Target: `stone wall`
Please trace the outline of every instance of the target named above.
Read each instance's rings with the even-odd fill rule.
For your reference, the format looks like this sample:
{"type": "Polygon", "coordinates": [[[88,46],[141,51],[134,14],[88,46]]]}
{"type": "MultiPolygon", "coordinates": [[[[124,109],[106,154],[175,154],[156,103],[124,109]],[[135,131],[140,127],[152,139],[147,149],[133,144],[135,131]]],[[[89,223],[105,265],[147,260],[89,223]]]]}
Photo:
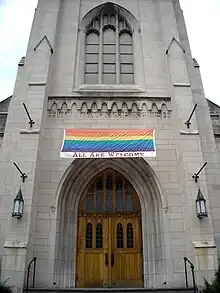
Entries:
{"type": "MultiPolygon", "coordinates": [[[[146,198],[157,189],[162,205],[158,204],[156,196],[153,200],[163,220],[157,221],[152,217],[149,222],[153,224],[155,233],[149,232],[154,235],[158,250],[153,254],[156,260],[151,258],[146,241],[144,245],[145,271],[145,287],[161,287],[164,281],[169,286],[184,286],[184,276],[183,257],[188,256],[196,265],[198,283],[203,283],[203,277],[211,278],[216,267],[216,253],[212,226],[214,222],[216,230],[219,220],[215,210],[216,192],[211,189],[218,184],[217,174],[214,181],[212,174],[218,172],[213,132],[198,70],[194,67],[178,1],[165,0],[155,1],[134,1],[122,0],[114,1],[128,18],[133,29],[134,43],[135,85],[99,85],[91,86],[82,84],[83,70],[83,55],[85,26],[89,11],[95,7],[104,3],[104,0],[84,0],[80,1],[40,0],[36,11],[26,57],[19,69],[6,125],[6,134],[0,153],[1,181],[1,212],[0,253],[4,260],[4,277],[10,275],[12,284],[22,289],[25,267],[34,255],[38,257],[37,276],[37,285],[43,287],[52,287],[56,273],[55,259],[58,247],[57,234],[59,199],[62,195],[61,190],[73,181],[67,174],[74,170],[73,176],[77,175],[76,162],[70,159],[60,159],[60,150],[64,128],[85,128],[140,129],[153,127],[156,131],[157,158],[142,159],[143,171],[149,170],[146,182],[155,179],[154,190],[150,190],[144,194],[146,198]],[[201,221],[196,217],[195,203],[198,187],[192,179],[192,175],[198,170],[206,158],[210,163],[200,177],[200,186],[212,208],[208,218],[201,221]],[[19,221],[10,217],[11,206],[16,192],[21,184],[19,175],[11,163],[17,161],[29,176],[22,187],[25,198],[25,210],[23,218],[19,221]],[[192,118],[191,128],[187,130],[185,122],[195,102],[199,103],[198,111],[192,118]],[[25,102],[35,123],[31,130],[21,103],[25,102]],[[67,177],[69,181],[65,181],[66,186],[60,186],[67,177]],[[212,213],[216,217],[212,223],[212,213]]],[[[73,285],[69,275],[64,271],[61,284],[68,287],[73,285]]],[[[147,240],[149,230],[145,227],[144,231],[147,240]]],[[[76,266],[73,258],[70,267],[76,266]]],[[[144,217],[151,211],[146,209],[144,217]]],[[[71,256],[66,250],[65,257],[71,256]]],[[[72,227],[76,230],[76,222],[72,227]]]]}
{"type": "MultiPolygon", "coordinates": [[[[169,204],[173,206],[169,216],[165,213],[164,215],[169,223],[173,237],[179,237],[179,244],[183,250],[185,249],[184,242],[184,238],[175,234],[183,228],[183,221],[182,217],[175,219],[176,211],[180,209],[180,196],[178,190],[178,179],[176,175],[176,162],[175,145],[171,129],[170,118],[162,118],[154,116],[138,117],[119,117],[118,114],[106,117],[104,112],[102,117],[91,119],[90,113],[86,112],[85,116],[77,115],[69,115],[68,111],[58,115],[51,115],[49,100],[47,126],[45,130],[44,139],[44,145],[42,149],[42,155],[40,192],[37,209],[38,210],[34,246],[34,254],[38,256],[39,260],[38,265],[37,280],[40,280],[40,284],[46,286],[50,286],[54,279],[53,268],[52,264],[55,260],[55,240],[54,236],[56,232],[56,214],[59,207],[57,203],[58,199],[57,189],[64,175],[71,166],[72,159],[59,159],[59,152],[63,136],[63,129],[70,126],[77,129],[83,128],[90,129],[100,128],[125,129],[142,129],[148,127],[155,127],[157,135],[157,147],[161,150],[158,153],[156,160],[149,158],[148,162],[152,165],[168,195],[169,204]],[[49,278],[45,273],[45,268],[49,274],[49,278]]],[[[161,286],[164,281],[168,281],[168,273],[164,271],[164,275],[159,275],[157,271],[154,274],[151,268],[151,278],[146,266],[145,271],[145,278],[146,286],[161,286]]],[[[182,270],[181,260],[174,265],[175,267],[177,280],[181,280],[182,270]],[[181,268],[179,272],[178,267],[181,268]]],[[[163,261],[163,267],[166,267],[165,254],[158,254],[157,259],[157,263],[163,261]]],[[[167,238],[164,244],[164,249],[168,251],[171,244],[167,238]]],[[[123,104],[123,100],[119,99],[114,101],[118,107],[123,104]]],[[[112,103],[107,99],[102,100],[100,99],[96,102],[102,104],[103,102],[112,103]]],[[[180,247],[173,245],[173,253],[177,252],[180,247]]],[[[165,199],[162,212],[162,214],[166,209],[165,199]]],[[[93,100],[88,99],[87,103],[92,104],[93,100]]],[[[65,285],[64,281],[60,281],[60,284],[65,285]]],[[[98,111],[92,115],[99,115],[98,111]]],[[[61,99],[57,99],[57,103],[61,101],[61,99]]],[[[81,178],[82,182],[87,178],[81,178]]],[[[145,256],[148,251],[144,251],[145,256]]],[[[72,232],[74,240],[74,232],[72,232]]],[[[162,234],[159,235],[163,238],[162,234]]]]}

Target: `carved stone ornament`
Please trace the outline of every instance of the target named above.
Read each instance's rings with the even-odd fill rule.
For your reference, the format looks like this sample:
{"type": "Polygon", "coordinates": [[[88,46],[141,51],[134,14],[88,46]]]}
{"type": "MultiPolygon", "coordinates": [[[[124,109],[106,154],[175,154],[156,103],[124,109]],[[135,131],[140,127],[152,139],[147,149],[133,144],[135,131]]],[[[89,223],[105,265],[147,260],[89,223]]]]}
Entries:
{"type": "Polygon", "coordinates": [[[94,119],[101,118],[108,119],[113,118],[120,119],[140,119],[146,117],[154,117],[163,119],[167,119],[171,118],[170,101],[147,101],[131,101],[127,102],[121,101],[86,101],[71,99],[58,99],[49,99],[48,104],[48,117],[51,118],[79,117],[79,119],[94,119]]]}

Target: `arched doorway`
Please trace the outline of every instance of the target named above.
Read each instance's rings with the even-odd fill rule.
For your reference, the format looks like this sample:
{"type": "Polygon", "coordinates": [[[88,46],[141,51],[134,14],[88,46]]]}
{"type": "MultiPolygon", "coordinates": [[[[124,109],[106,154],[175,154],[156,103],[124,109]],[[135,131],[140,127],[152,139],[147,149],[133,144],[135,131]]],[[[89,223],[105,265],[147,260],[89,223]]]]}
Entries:
{"type": "Polygon", "coordinates": [[[95,176],[85,189],[85,192],[79,204],[78,213],[77,251],[76,268],[76,287],[82,287],[143,287],[143,268],[142,245],[141,220],[141,210],[138,197],[133,187],[127,179],[120,173],[112,169],[107,169],[95,176]]]}
{"type": "Polygon", "coordinates": [[[56,219],[52,227],[55,237],[54,266],[53,280],[58,288],[70,288],[78,286],[77,281],[79,278],[77,263],[78,252],[77,248],[78,244],[78,223],[80,206],[89,186],[98,175],[109,169],[114,170],[125,177],[135,190],[141,206],[141,229],[142,233],[141,252],[141,257],[143,251],[143,276],[145,288],[155,288],[163,286],[163,282],[172,282],[173,278],[172,261],[170,248],[171,242],[170,237],[165,237],[169,231],[169,226],[167,214],[167,199],[162,187],[152,167],[144,159],[136,158],[97,159],[75,159],[64,174],[57,190],[57,195],[54,204],[57,208],[56,219]]]}

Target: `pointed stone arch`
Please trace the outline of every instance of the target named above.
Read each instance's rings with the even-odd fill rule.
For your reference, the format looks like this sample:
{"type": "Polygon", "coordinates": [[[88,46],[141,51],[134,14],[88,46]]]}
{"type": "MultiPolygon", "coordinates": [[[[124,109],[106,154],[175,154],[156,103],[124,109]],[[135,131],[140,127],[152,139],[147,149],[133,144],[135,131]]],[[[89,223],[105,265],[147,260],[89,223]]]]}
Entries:
{"type": "Polygon", "coordinates": [[[138,29],[139,27],[139,25],[136,17],[129,11],[124,7],[120,5],[117,4],[117,1],[106,1],[106,2],[94,7],[88,12],[83,16],[80,25],[80,29],[84,30],[90,21],[99,14],[104,7],[104,6],[109,5],[113,5],[115,9],[120,11],[121,16],[128,20],[128,21],[133,28],[134,29],[138,29]]]}
{"type": "Polygon", "coordinates": [[[93,178],[105,169],[110,168],[122,174],[131,184],[135,190],[139,198],[141,206],[143,239],[144,278],[145,287],[151,288],[161,286],[163,281],[166,280],[167,271],[166,269],[169,258],[166,247],[169,246],[164,236],[168,227],[166,215],[167,200],[164,192],[155,173],[148,163],[143,159],[132,158],[126,159],[87,159],[86,160],[78,159],[74,160],[64,174],[59,184],[54,204],[57,208],[56,238],[55,259],[54,278],[59,287],[74,287],[76,275],[76,250],[77,228],[77,217],[78,205],[86,187],[93,178]]]}
{"type": "Polygon", "coordinates": [[[68,109],[67,104],[68,103],[64,102],[61,107],[61,112],[63,113],[67,113],[68,109]]]}

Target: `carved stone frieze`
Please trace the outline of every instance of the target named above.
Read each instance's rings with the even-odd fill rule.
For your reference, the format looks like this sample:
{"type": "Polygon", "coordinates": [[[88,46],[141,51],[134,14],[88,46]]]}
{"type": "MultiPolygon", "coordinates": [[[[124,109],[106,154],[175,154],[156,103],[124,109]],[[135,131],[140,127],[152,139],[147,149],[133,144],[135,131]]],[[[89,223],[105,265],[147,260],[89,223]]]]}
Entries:
{"type": "Polygon", "coordinates": [[[170,100],[158,100],[128,101],[111,101],[91,100],[85,101],[73,99],[53,98],[49,98],[48,105],[48,117],[51,118],[79,117],[79,119],[94,119],[101,118],[105,119],[116,118],[127,119],[125,118],[134,119],[140,119],[146,117],[155,117],[164,119],[168,119],[171,117],[170,100]]]}

